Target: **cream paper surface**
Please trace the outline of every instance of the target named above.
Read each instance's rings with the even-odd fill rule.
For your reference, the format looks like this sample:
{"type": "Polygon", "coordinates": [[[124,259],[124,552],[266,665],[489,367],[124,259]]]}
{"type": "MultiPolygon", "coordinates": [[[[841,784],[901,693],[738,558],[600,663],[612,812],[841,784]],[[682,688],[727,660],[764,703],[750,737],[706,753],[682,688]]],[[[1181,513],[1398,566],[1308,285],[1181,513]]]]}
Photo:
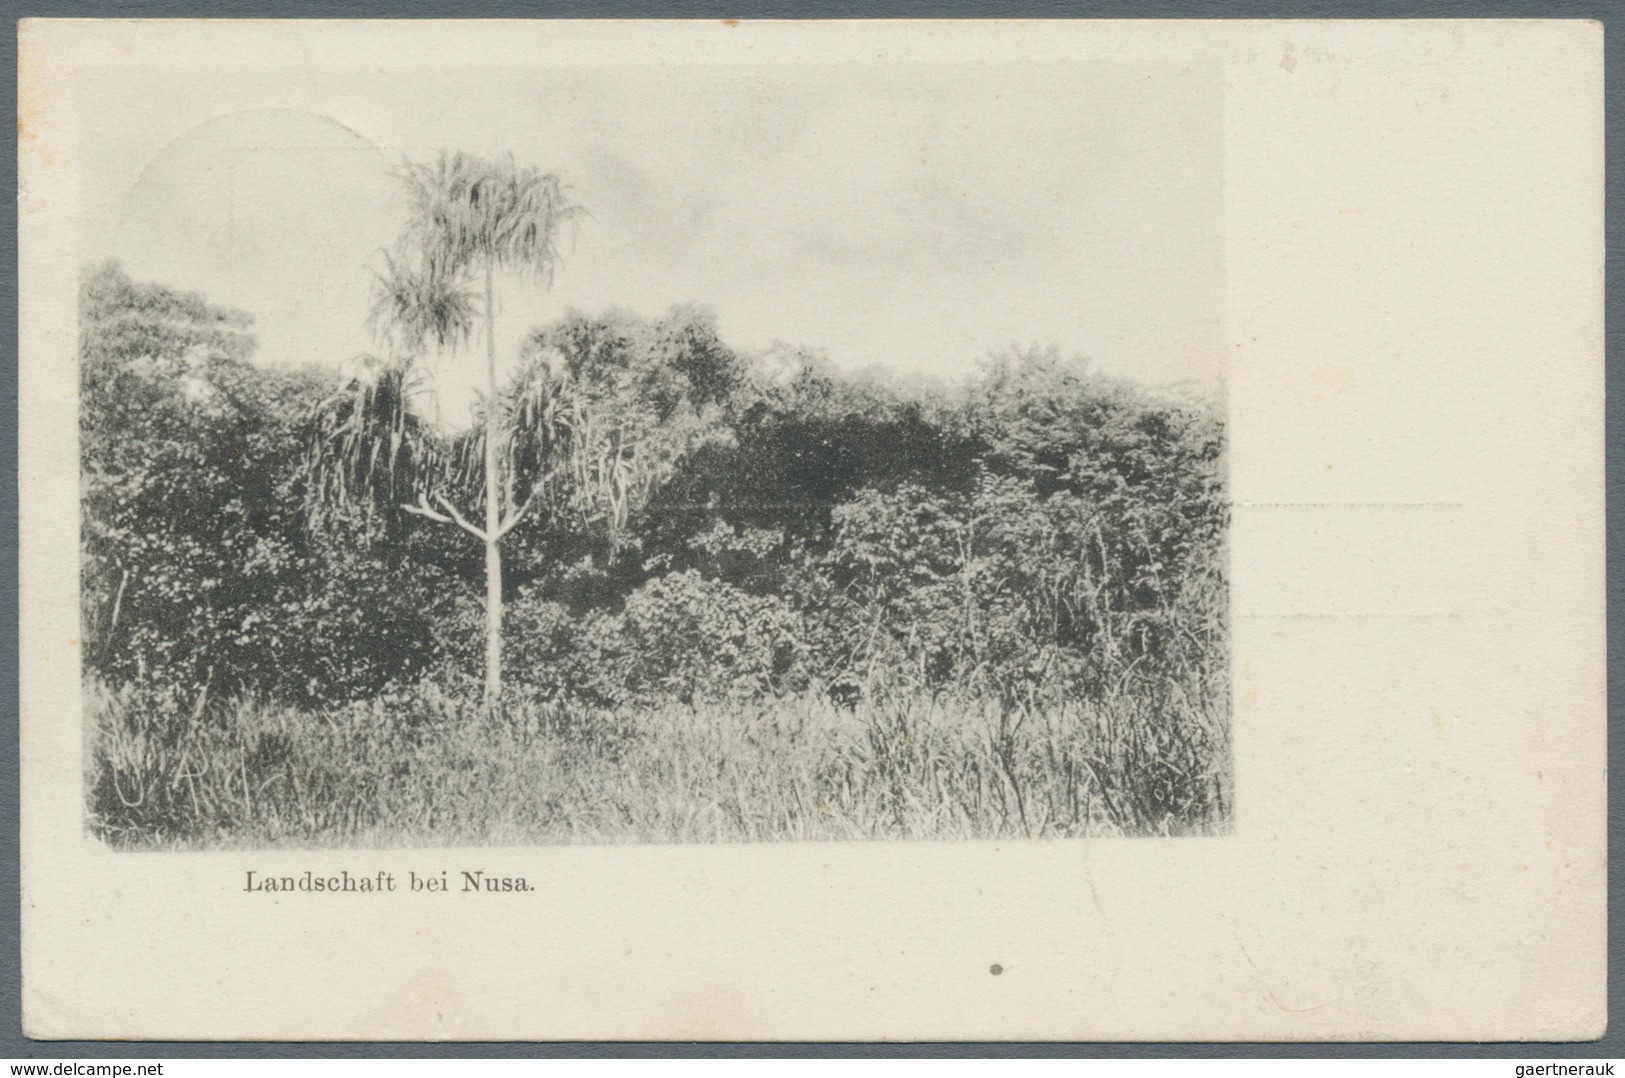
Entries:
{"type": "Polygon", "coordinates": [[[33,1037],[193,1039],[1587,1039],[1605,1027],[1602,27],[1581,22],[804,24],[104,23],[27,21],[21,29],[21,688],[24,1030],[33,1037]],[[1237,815],[1233,836],[1200,839],[310,852],[115,853],[84,834],[77,596],[76,289],[87,163],[75,109],[121,77],[199,69],[458,68],[490,74],[531,65],[895,62],[941,64],[1127,56],[1169,62],[1207,56],[1222,74],[1226,384],[1230,438],[1237,815]],[[245,894],[243,874],[321,871],[527,875],[539,888],[529,894],[336,896],[245,894]]]}

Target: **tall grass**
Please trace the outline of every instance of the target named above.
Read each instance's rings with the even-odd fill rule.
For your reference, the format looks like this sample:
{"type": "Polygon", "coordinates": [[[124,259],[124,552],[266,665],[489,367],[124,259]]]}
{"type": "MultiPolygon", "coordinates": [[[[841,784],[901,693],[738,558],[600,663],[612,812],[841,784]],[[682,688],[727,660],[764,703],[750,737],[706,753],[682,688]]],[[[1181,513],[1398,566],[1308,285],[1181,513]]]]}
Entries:
{"type": "Polygon", "coordinates": [[[473,696],[427,684],[358,704],[306,713],[245,698],[217,704],[88,684],[87,787],[90,831],[117,847],[363,847],[934,838],[992,838],[1213,833],[1229,828],[1228,698],[1221,686],[1108,694],[1098,701],[1056,700],[1043,706],[927,696],[867,701],[849,710],[815,694],[754,704],[705,703],[638,710],[604,710],[511,697],[494,713],[475,705],[473,696]]]}

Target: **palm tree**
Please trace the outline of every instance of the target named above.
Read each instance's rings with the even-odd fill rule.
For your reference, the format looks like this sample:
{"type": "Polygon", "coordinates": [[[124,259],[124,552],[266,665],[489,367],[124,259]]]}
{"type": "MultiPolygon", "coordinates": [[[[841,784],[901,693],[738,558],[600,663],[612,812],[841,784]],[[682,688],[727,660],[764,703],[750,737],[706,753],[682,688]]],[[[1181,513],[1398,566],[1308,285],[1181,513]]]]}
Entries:
{"type": "Polygon", "coordinates": [[[556,239],[562,224],[579,214],[556,177],[516,167],[511,159],[494,164],[461,154],[442,154],[434,165],[408,165],[403,171],[410,211],[395,252],[386,252],[370,320],[388,358],[360,357],[340,390],[317,409],[306,470],[307,513],[318,528],[340,523],[352,537],[379,523],[392,530],[406,513],[465,531],[484,544],[486,607],[485,702],[494,706],[502,690],[503,540],[524,520],[544,517],[554,527],[601,532],[612,557],[617,552],[635,506],[643,504],[708,428],[699,406],[654,409],[611,371],[600,371],[545,330],[527,339],[512,379],[498,385],[495,343],[496,274],[500,269],[548,285],[558,258],[556,239]],[[466,348],[482,321],[487,347],[486,386],[476,427],[451,437],[416,415],[410,405],[425,352],[466,348]],[[483,527],[464,511],[483,487],[483,527]]]}
{"type": "Polygon", "coordinates": [[[511,157],[492,163],[461,153],[442,153],[433,165],[408,164],[401,174],[408,193],[409,211],[396,254],[386,256],[386,269],[379,279],[373,318],[380,333],[408,352],[418,354],[426,344],[455,349],[470,342],[477,312],[483,316],[487,356],[482,445],[484,498],[484,527],[471,523],[446,493],[419,490],[417,503],[403,508],[424,518],[463,529],[481,541],[485,547],[486,617],[485,701],[491,706],[500,697],[502,681],[502,582],[501,541],[525,517],[535,495],[535,487],[516,505],[514,471],[501,468],[505,441],[498,392],[495,328],[497,271],[514,273],[547,287],[559,258],[557,239],[562,224],[579,214],[557,176],[516,166],[511,157]]]}

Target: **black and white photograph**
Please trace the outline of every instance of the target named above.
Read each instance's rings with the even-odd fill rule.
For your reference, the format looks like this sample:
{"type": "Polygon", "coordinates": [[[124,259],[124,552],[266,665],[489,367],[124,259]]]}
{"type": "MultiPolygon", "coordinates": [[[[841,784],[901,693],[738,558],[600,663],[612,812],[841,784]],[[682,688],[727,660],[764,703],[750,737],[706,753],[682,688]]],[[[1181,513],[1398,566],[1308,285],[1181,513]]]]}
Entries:
{"type": "Polygon", "coordinates": [[[1607,1026],[1606,636],[1603,597],[1604,143],[1602,27],[1566,20],[222,20],[25,20],[19,28],[20,901],[24,1032],[36,1040],[457,1042],[1586,1041],[1607,1026]]]}
{"type": "Polygon", "coordinates": [[[1218,69],[1210,53],[1101,64],[915,66],[879,63],[427,72],[405,84],[366,70],[246,73],[226,87],[163,79],[88,113],[79,338],[86,822],[118,850],[1213,835],[1231,828],[1218,69]]]}

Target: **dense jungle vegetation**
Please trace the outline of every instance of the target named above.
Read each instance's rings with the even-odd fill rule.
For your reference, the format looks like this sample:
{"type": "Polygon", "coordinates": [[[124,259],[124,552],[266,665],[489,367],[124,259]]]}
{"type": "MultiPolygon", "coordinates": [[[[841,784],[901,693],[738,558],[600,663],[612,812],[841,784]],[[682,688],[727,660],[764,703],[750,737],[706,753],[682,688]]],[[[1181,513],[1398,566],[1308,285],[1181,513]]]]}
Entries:
{"type": "Polygon", "coordinates": [[[82,597],[88,827],[114,846],[352,846],[1209,833],[1228,829],[1231,810],[1223,424],[1216,403],[1115,382],[1040,350],[994,357],[966,384],[929,387],[848,375],[810,355],[745,356],[727,345],[704,310],[679,308],[662,319],[570,313],[527,334],[518,365],[466,432],[441,431],[419,415],[411,364],[368,357],[335,372],[256,367],[250,317],[103,266],[86,273],[81,298],[82,597]],[[474,519],[493,459],[509,528],[502,543],[500,695],[483,697],[488,575],[474,519]]]}

